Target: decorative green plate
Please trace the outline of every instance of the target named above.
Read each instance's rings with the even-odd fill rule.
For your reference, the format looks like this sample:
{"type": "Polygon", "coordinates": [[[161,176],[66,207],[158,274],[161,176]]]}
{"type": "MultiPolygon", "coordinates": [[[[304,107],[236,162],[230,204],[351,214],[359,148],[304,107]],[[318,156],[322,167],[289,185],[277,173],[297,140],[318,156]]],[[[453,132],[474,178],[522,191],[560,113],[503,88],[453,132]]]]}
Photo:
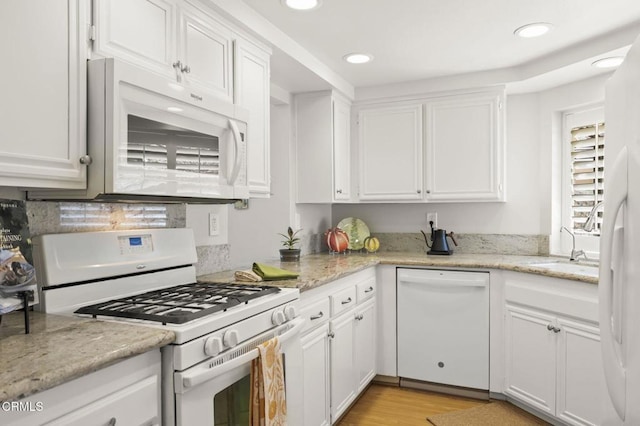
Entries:
{"type": "Polygon", "coordinates": [[[338,223],[337,227],[346,233],[349,238],[348,250],[359,250],[363,248],[365,239],[370,236],[370,230],[364,222],[357,218],[349,217],[342,220],[338,223]]]}

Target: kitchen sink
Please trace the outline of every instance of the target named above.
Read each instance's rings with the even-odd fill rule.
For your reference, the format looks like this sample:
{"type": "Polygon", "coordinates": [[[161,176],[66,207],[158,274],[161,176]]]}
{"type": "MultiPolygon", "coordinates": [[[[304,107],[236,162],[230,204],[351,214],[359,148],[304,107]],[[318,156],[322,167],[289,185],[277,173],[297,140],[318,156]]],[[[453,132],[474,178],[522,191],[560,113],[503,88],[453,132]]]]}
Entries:
{"type": "Polygon", "coordinates": [[[574,262],[558,260],[559,261],[548,261],[537,263],[530,263],[529,266],[546,269],[553,271],[564,273],[584,275],[598,277],[599,271],[598,264],[594,262],[574,262]]]}

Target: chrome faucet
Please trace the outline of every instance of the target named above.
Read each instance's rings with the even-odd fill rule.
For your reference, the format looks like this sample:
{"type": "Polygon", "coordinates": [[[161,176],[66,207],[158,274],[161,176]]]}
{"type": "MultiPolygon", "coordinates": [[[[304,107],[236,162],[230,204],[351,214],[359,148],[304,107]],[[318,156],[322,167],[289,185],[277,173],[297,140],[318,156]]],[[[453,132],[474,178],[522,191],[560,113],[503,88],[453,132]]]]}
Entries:
{"type": "Polygon", "coordinates": [[[596,203],[588,215],[587,218],[583,227],[584,231],[589,232],[593,231],[596,222],[597,210],[603,205],[603,201],[599,201],[601,202],[596,203]]]}
{"type": "Polygon", "coordinates": [[[575,247],[575,235],[570,230],[563,226],[561,230],[563,229],[572,236],[572,248],[569,261],[577,261],[579,256],[584,256],[585,259],[588,260],[586,253],[582,250],[576,250],[575,247]]]}

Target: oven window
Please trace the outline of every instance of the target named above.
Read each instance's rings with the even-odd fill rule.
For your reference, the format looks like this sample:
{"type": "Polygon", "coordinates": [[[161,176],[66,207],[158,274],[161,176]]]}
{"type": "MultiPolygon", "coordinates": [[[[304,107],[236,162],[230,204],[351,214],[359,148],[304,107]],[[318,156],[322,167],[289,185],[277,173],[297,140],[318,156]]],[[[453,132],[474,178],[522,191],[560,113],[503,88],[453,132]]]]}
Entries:
{"type": "Polygon", "coordinates": [[[167,169],[215,175],[219,174],[220,168],[219,137],[205,134],[132,115],[128,115],[127,165],[150,169],[167,169]]]}
{"type": "Polygon", "coordinates": [[[240,380],[234,383],[214,396],[214,426],[224,426],[249,425],[250,389],[250,374],[240,380]]]}

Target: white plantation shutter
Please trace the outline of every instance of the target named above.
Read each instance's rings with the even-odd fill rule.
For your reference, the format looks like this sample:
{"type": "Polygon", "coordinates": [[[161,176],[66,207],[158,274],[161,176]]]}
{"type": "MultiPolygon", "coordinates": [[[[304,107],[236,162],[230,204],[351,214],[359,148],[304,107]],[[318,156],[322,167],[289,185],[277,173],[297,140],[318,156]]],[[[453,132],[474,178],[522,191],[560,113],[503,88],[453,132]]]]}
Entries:
{"type": "Polygon", "coordinates": [[[598,123],[591,125],[571,128],[571,228],[575,233],[599,236],[602,223],[602,210],[600,209],[596,218],[596,225],[591,233],[583,231],[584,224],[589,213],[596,203],[603,200],[604,172],[605,123],[598,123]]]}

